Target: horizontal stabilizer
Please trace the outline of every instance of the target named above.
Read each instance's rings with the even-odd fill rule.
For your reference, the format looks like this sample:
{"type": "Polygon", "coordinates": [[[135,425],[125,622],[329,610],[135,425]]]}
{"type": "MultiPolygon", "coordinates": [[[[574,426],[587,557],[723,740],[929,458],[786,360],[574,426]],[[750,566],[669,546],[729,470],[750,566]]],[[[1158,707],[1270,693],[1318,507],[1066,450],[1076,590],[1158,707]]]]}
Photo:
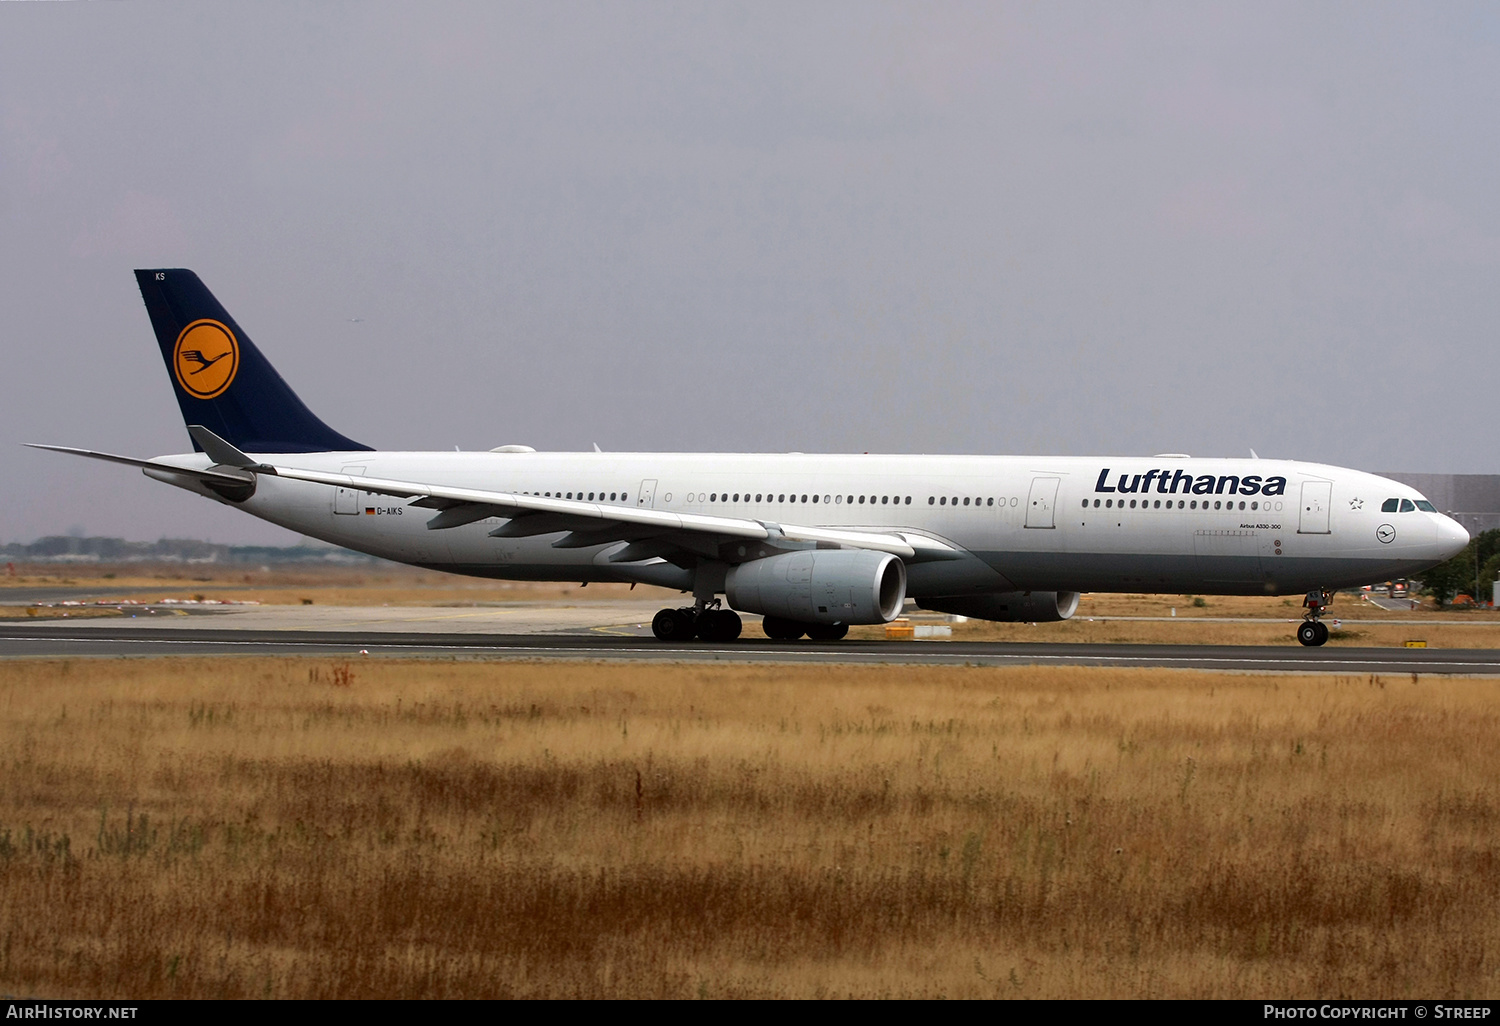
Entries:
{"type": "Polygon", "coordinates": [[[24,443],[29,447],[74,455],[132,466],[148,470],[180,475],[206,481],[241,485],[253,482],[255,475],[249,471],[220,467],[204,470],[184,468],[158,461],[146,460],[89,450],[36,443],[24,443]]]}

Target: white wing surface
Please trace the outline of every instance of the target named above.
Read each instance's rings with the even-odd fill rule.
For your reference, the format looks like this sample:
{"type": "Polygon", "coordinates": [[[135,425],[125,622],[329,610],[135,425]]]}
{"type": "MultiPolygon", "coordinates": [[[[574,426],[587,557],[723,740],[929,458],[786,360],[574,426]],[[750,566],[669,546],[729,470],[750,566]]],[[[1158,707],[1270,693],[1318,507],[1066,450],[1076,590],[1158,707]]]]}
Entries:
{"type": "Polygon", "coordinates": [[[326,472],[257,462],[207,429],[196,425],[188,429],[216,465],[206,470],[186,469],[163,462],[58,446],[39,445],[35,447],[196,478],[211,483],[244,487],[260,474],[414,500],[409,505],[437,511],[427,523],[429,530],[451,529],[496,516],[506,522],[488,533],[493,537],[525,537],[562,532],[553,545],[559,548],[585,547],[620,542],[628,543],[608,558],[615,562],[642,560],[684,551],[739,562],[791,548],[805,547],[809,543],[828,548],[854,548],[888,552],[910,562],[963,558],[964,552],[941,540],[910,531],[872,532],[604,504],[540,496],[326,472]],[[742,552],[736,542],[762,542],[756,549],[742,552]]]}

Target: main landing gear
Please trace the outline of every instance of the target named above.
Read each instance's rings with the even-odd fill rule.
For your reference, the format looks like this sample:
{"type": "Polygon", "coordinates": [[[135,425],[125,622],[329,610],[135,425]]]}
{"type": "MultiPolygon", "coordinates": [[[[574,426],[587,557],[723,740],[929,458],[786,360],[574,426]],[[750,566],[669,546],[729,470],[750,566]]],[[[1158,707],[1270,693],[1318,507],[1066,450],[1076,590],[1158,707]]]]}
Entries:
{"type": "Polygon", "coordinates": [[[763,629],[767,636],[775,640],[797,640],[805,635],[810,639],[816,641],[837,641],[842,639],[848,634],[848,624],[804,623],[773,616],[765,616],[763,620],[763,629]]]}
{"type": "MultiPolygon", "coordinates": [[[[660,610],[652,620],[653,635],[661,641],[684,642],[695,638],[706,641],[727,642],[739,639],[742,631],[742,619],[732,610],[717,606],[717,599],[714,606],[704,602],[694,606],[660,610]]],[[[769,638],[777,640],[797,640],[805,636],[814,641],[838,641],[847,636],[848,624],[804,623],[767,615],[763,621],[763,629],[769,638]]]]}
{"type": "Polygon", "coordinates": [[[663,609],[657,613],[652,622],[653,635],[661,641],[687,641],[696,637],[702,640],[724,642],[736,640],[742,632],[742,622],[738,614],[728,608],[710,608],[705,604],[675,609],[663,609]]]}
{"type": "Polygon", "coordinates": [[[1297,629],[1297,639],[1303,646],[1312,647],[1322,646],[1329,639],[1329,628],[1320,619],[1332,601],[1332,593],[1324,590],[1315,590],[1307,593],[1303,604],[1307,611],[1304,620],[1297,629]]]}

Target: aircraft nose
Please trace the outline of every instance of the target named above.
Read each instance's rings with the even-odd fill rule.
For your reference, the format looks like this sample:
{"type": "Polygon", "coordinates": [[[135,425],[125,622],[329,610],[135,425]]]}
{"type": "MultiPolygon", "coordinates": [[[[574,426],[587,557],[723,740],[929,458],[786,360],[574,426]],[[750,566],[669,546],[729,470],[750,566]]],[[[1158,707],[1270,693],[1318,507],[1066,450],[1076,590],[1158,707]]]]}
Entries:
{"type": "Polygon", "coordinates": [[[1470,535],[1466,528],[1450,517],[1442,516],[1439,526],[1439,541],[1444,551],[1444,558],[1450,558],[1464,549],[1470,543],[1470,535]]]}

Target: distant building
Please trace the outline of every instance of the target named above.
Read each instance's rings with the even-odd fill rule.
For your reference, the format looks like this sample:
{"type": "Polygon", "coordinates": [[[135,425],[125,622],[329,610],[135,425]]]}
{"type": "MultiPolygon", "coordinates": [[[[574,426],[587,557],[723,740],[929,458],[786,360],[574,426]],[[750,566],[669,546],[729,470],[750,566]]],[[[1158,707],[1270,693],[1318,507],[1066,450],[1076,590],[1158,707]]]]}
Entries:
{"type": "Polygon", "coordinates": [[[1500,528],[1500,475],[1456,474],[1433,474],[1382,472],[1382,476],[1407,484],[1419,490],[1440,510],[1452,516],[1474,535],[1487,530],[1500,528]]]}

